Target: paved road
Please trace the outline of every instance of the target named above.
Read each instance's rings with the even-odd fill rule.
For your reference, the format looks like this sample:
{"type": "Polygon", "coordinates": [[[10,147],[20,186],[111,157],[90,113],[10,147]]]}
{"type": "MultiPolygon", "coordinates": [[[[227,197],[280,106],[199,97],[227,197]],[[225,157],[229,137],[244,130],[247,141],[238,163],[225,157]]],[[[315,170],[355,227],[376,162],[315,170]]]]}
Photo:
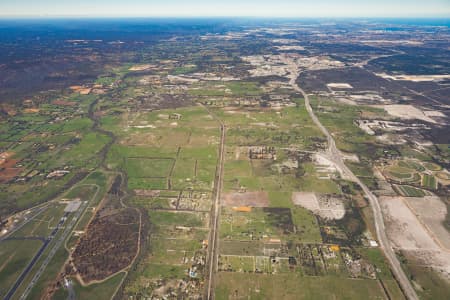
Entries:
{"type": "Polygon", "coordinates": [[[294,65],[286,59],[285,62],[292,67],[290,69],[291,75],[290,84],[294,89],[302,94],[305,100],[305,105],[308,112],[313,121],[321,130],[328,140],[328,147],[326,155],[341,171],[342,176],[352,180],[360,186],[369,200],[373,213],[376,232],[381,249],[383,250],[391,266],[391,268],[405,295],[410,300],[416,300],[418,297],[411,283],[405,274],[393,250],[387,237],[380,205],[377,198],[361,180],[355,176],[351,170],[344,163],[342,154],[337,148],[333,137],[325,127],[321,123],[315,114],[310,104],[309,97],[296,83],[299,73],[296,66],[294,65]]]}
{"type": "Polygon", "coordinates": [[[17,279],[14,284],[4,298],[4,300],[8,300],[11,299],[14,294],[25,278],[29,273],[38,260],[46,249],[61,227],[64,223],[69,213],[65,213],[63,217],[62,217],[57,225],[53,230],[49,236],[41,247],[24,270],[21,274],[17,279]]]}
{"type": "Polygon", "coordinates": [[[221,135],[218,166],[215,180],[214,195],[214,201],[212,209],[210,235],[208,249],[208,260],[206,279],[207,282],[206,299],[214,299],[215,274],[217,270],[218,258],[218,234],[219,228],[220,206],[220,200],[221,194],[224,159],[226,127],[222,121],[213,114],[205,107],[212,116],[220,123],[221,135]]]}

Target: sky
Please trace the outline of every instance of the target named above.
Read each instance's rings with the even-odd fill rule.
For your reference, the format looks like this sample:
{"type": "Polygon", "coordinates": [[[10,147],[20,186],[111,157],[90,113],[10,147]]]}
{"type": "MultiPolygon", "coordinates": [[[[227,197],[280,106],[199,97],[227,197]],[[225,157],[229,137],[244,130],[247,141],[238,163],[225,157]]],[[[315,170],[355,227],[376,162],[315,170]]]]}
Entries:
{"type": "Polygon", "coordinates": [[[317,0],[192,0],[65,0],[0,0],[0,17],[52,17],[71,16],[78,17],[82,16],[91,17],[213,17],[222,16],[251,17],[394,17],[429,17],[450,18],[450,0],[317,0]]]}

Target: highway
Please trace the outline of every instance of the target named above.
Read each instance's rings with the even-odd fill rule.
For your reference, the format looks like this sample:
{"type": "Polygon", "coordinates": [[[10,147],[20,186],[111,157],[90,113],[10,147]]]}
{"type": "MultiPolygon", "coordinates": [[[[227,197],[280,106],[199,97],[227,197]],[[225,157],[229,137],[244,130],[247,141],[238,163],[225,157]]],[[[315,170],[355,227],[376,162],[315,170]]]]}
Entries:
{"type": "Polygon", "coordinates": [[[214,299],[215,274],[217,270],[218,260],[218,234],[219,228],[220,206],[220,200],[222,187],[225,145],[226,127],[223,122],[219,119],[211,112],[207,108],[202,105],[220,124],[221,135],[218,164],[215,178],[214,189],[214,199],[213,206],[211,210],[210,237],[209,235],[208,252],[206,282],[207,282],[206,297],[208,299],[214,299]]]}
{"type": "Polygon", "coordinates": [[[59,230],[64,223],[69,213],[65,213],[63,217],[62,217],[57,225],[53,230],[51,233],[44,242],[44,243],[35,255],[21,274],[17,279],[14,284],[8,292],[4,298],[4,300],[8,300],[11,299],[14,294],[36,263],[48,246],[59,230]]]}
{"type": "Polygon", "coordinates": [[[327,138],[328,142],[328,146],[326,155],[328,159],[332,161],[341,172],[342,177],[350,180],[356,183],[361,187],[369,201],[373,213],[376,232],[380,246],[389,262],[394,275],[407,299],[412,300],[419,299],[411,283],[405,274],[395,253],[387,237],[381,208],[377,198],[361,180],[345,165],[342,154],[337,148],[333,137],[325,127],[321,123],[312,109],[308,95],[300,88],[296,82],[300,74],[296,65],[287,58],[285,58],[285,62],[290,68],[290,85],[297,91],[303,95],[306,109],[314,123],[319,127],[322,132],[327,138]]]}

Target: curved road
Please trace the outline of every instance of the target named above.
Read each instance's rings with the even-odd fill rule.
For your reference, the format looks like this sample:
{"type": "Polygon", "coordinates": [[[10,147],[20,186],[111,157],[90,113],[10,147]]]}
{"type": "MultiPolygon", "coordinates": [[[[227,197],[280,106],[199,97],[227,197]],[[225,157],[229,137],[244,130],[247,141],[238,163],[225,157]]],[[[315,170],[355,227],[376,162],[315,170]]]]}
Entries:
{"type": "Polygon", "coordinates": [[[313,121],[321,130],[328,140],[328,147],[326,155],[341,171],[341,175],[358,184],[362,189],[368,199],[373,212],[376,232],[380,246],[389,262],[394,275],[408,300],[413,300],[419,299],[411,283],[405,274],[391,246],[386,234],[381,208],[377,198],[369,189],[344,163],[342,154],[337,148],[333,137],[325,127],[321,123],[315,114],[310,104],[308,95],[297,85],[296,81],[300,74],[296,65],[287,58],[285,58],[285,62],[290,68],[290,85],[297,91],[303,95],[305,102],[306,109],[313,121]]]}

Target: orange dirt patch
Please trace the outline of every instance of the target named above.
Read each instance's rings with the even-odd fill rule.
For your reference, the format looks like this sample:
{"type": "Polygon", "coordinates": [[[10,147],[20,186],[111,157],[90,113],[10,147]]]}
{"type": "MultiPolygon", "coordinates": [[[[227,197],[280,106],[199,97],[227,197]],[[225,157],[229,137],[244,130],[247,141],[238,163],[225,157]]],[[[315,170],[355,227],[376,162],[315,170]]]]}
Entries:
{"type": "Polygon", "coordinates": [[[89,88],[88,88],[84,86],[71,86],[70,88],[72,91],[80,93],[82,95],[88,95],[91,91],[93,89],[89,88]]]}
{"type": "Polygon", "coordinates": [[[86,89],[82,89],[78,91],[81,95],[88,95],[90,94],[92,89],[90,88],[84,88],[86,89]]]}
{"type": "Polygon", "coordinates": [[[15,177],[20,174],[23,170],[23,168],[15,168],[15,165],[21,160],[13,159],[9,159],[15,154],[12,152],[4,152],[0,154],[0,183],[2,183],[7,182],[15,177]]]}
{"type": "Polygon", "coordinates": [[[0,160],[5,160],[9,158],[15,154],[12,152],[2,152],[4,153],[0,153],[0,160]]]}
{"type": "Polygon", "coordinates": [[[339,252],[340,248],[339,245],[332,245],[331,244],[330,249],[335,252],[339,252]]]}
{"type": "Polygon", "coordinates": [[[269,207],[269,198],[267,192],[246,192],[244,193],[234,192],[232,193],[227,193],[222,196],[222,201],[224,206],[235,207],[269,207]]]}
{"type": "Polygon", "coordinates": [[[247,206],[242,206],[240,207],[235,207],[231,208],[235,211],[240,212],[251,212],[252,210],[252,208],[247,206]]]}
{"type": "Polygon", "coordinates": [[[16,159],[7,159],[9,158],[5,159],[3,163],[0,166],[2,168],[6,168],[4,169],[10,168],[14,168],[14,166],[20,161],[16,159]]]}
{"type": "Polygon", "coordinates": [[[74,91],[78,91],[82,89],[84,89],[84,87],[82,86],[71,86],[70,89],[74,91]]]}
{"type": "Polygon", "coordinates": [[[23,170],[23,168],[7,168],[0,170],[0,183],[8,182],[9,181],[19,175],[23,170]]]}
{"type": "Polygon", "coordinates": [[[24,109],[23,112],[27,114],[39,113],[40,111],[40,109],[36,108],[27,108],[29,109],[24,109]]]}

